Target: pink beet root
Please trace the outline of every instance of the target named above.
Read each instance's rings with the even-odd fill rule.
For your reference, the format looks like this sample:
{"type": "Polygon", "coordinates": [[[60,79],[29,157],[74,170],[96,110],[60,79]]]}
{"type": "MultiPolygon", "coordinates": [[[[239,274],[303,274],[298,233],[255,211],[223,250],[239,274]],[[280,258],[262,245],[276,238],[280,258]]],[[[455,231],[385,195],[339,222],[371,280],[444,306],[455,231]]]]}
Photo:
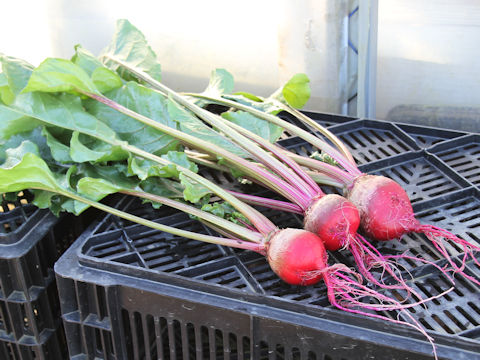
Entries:
{"type": "Polygon", "coordinates": [[[267,259],[273,271],[284,281],[292,285],[312,285],[323,280],[327,288],[328,298],[331,304],[340,309],[349,312],[377,318],[390,322],[402,324],[412,327],[425,335],[435,351],[432,339],[412,316],[409,312],[404,312],[411,322],[397,320],[373,313],[368,313],[364,310],[382,311],[389,310],[402,310],[419,304],[402,304],[397,300],[386,296],[362,284],[362,278],[351,269],[342,264],[328,265],[328,257],[322,239],[313,233],[299,229],[283,229],[274,233],[266,244],[267,259]],[[376,299],[378,303],[372,303],[369,299],[376,299]],[[361,298],[366,298],[367,302],[362,302],[361,298]]]}
{"type": "Polygon", "coordinates": [[[323,279],[323,270],[327,268],[327,254],[322,240],[316,235],[310,232],[299,229],[284,229],[274,234],[267,245],[267,257],[272,270],[282,279],[286,282],[293,285],[312,285],[323,279]]]}
{"type": "Polygon", "coordinates": [[[349,200],[339,195],[332,194],[319,197],[314,200],[307,210],[304,217],[304,229],[318,235],[324,240],[326,250],[335,251],[346,246],[350,239],[354,238],[360,223],[360,217],[357,209],[349,200]]]}
{"type": "Polygon", "coordinates": [[[454,272],[461,274],[475,283],[480,284],[479,280],[468,275],[463,270],[469,257],[480,266],[479,262],[472,252],[480,251],[480,247],[474,245],[439,227],[421,224],[415,217],[408,195],[400,185],[393,180],[383,176],[367,175],[362,175],[356,179],[348,192],[347,197],[356,206],[360,213],[361,225],[365,233],[372,238],[382,241],[392,240],[410,232],[424,233],[436,248],[448,261],[454,272]],[[457,264],[451,257],[444,244],[445,239],[453,242],[463,247],[464,251],[461,265],[457,264]]]}
{"type": "Polygon", "coordinates": [[[348,194],[348,199],[354,203],[359,211],[363,230],[369,236],[375,239],[384,241],[401,237],[403,234],[414,231],[421,225],[415,218],[412,207],[408,196],[402,187],[394,181],[386,177],[370,175],[364,175],[357,178],[348,194]]]}

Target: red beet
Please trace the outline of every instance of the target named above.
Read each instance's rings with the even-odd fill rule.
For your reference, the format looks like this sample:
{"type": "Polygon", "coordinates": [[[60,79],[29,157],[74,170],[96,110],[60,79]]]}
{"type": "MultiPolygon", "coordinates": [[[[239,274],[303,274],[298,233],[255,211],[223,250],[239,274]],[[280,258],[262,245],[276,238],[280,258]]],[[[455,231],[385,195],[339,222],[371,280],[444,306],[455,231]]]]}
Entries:
{"type": "Polygon", "coordinates": [[[286,282],[293,285],[310,285],[319,282],[323,277],[323,270],[327,268],[327,254],[322,240],[316,234],[299,229],[284,229],[274,234],[267,244],[267,255],[268,261],[273,271],[282,279],[286,282]]]}
{"type": "Polygon", "coordinates": [[[319,197],[314,200],[305,213],[304,222],[304,229],[319,235],[324,240],[326,250],[335,251],[347,245],[350,239],[355,237],[358,228],[360,223],[360,217],[357,209],[349,200],[339,195],[332,194],[319,197]]]}
{"type": "Polygon", "coordinates": [[[468,256],[480,266],[479,261],[474,257],[473,251],[480,251],[480,247],[474,245],[445,230],[432,225],[421,224],[415,217],[408,195],[402,187],[392,179],[385,177],[365,174],[358,177],[351,186],[347,194],[347,198],[354,203],[360,214],[362,228],[367,235],[377,240],[385,241],[399,238],[406,233],[413,232],[424,233],[436,248],[448,261],[455,273],[459,273],[474,282],[480,284],[478,280],[464,273],[464,269],[468,256]],[[461,265],[456,264],[451,257],[443,242],[445,238],[463,247],[465,254],[462,258],[461,265]]]}

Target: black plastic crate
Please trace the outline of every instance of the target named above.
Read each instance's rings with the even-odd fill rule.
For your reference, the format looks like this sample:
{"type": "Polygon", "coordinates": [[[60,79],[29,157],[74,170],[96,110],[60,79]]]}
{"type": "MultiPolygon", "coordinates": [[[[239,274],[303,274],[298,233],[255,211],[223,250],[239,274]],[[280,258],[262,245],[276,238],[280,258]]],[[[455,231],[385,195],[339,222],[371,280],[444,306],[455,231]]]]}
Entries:
{"type": "Polygon", "coordinates": [[[407,153],[368,164],[363,165],[359,167],[362,172],[377,175],[382,175],[390,178],[396,181],[407,193],[412,204],[421,201],[430,199],[472,186],[469,182],[435,156],[425,151],[407,153]]]}
{"type": "MultiPolygon", "coordinates": [[[[71,358],[130,359],[140,358],[185,359],[221,358],[244,359],[355,359],[373,357],[377,359],[429,359],[430,346],[415,331],[339,311],[328,305],[323,284],[307,287],[290,286],[282,282],[270,269],[264,258],[256,254],[183,239],[138,225],[128,225],[114,229],[104,224],[116,222],[112,216],[107,216],[102,222],[88,229],[62,257],[55,266],[69,350],[71,358]]],[[[473,311],[480,296],[480,289],[467,281],[461,280],[455,291],[413,314],[434,333],[440,356],[449,359],[480,359],[479,348],[480,314],[473,311]],[[470,307],[468,314],[457,309],[456,298],[470,307]],[[441,317],[447,316],[450,322],[461,324],[456,328],[441,317]],[[454,311],[445,305],[454,306],[454,311]]],[[[448,197],[439,197],[415,203],[415,209],[421,222],[433,221],[479,244],[478,237],[468,235],[477,233],[480,226],[472,217],[480,208],[480,193],[471,187],[450,193],[448,197]],[[453,215],[460,220],[451,221],[453,215]]],[[[417,265],[414,272],[416,287],[427,295],[436,295],[450,286],[435,269],[417,265]]],[[[381,243],[384,248],[394,254],[404,250],[413,240],[412,253],[427,251],[431,260],[439,261],[438,253],[421,235],[413,234],[400,241],[381,243]]],[[[209,229],[182,214],[174,214],[157,219],[162,223],[200,232],[211,233],[209,229]]],[[[274,219],[284,226],[299,226],[300,218],[285,214],[274,219]]],[[[337,260],[350,265],[348,255],[336,252],[337,260]]],[[[156,215],[163,216],[159,209],[156,215]]]]}
{"type": "Polygon", "coordinates": [[[467,133],[461,131],[446,129],[432,127],[422,126],[410,124],[396,123],[397,126],[404,131],[414,139],[421,148],[427,148],[438,143],[465,135],[467,133]]]}
{"type": "MultiPolygon", "coordinates": [[[[351,152],[357,164],[360,165],[377,161],[409,152],[418,151],[422,148],[416,143],[414,139],[394,124],[388,122],[376,120],[364,120],[360,119],[332,126],[328,129],[337,136],[347,147],[351,152]]],[[[278,144],[292,151],[305,156],[309,156],[316,151],[310,144],[298,137],[291,137],[280,141],[279,140],[278,144]]]]}
{"type": "Polygon", "coordinates": [[[478,187],[480,186],[480,134],[472,134],[461,137],[433,146],[427,150],[436,155],[468,181],[478,187]]]}
{"type": "Polygon", "coordinates": [[[8,201],[3,198],[0,218],[0,359],[39,359],[62,358],[66,353],[66,349],[62,327],[59,303],[53,267],[57,259],[83,230],[82,219],[66,215],[58,218],[48,211],[39,209],[29,203],[31,197],[22,194],[16,201],[8,201]]]}

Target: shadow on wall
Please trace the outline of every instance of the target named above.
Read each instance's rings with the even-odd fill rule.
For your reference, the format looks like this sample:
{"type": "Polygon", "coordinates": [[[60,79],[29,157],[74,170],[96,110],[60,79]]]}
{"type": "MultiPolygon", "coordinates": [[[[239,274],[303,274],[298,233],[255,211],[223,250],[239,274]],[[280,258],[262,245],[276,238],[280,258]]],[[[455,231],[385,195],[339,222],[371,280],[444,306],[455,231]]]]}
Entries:
{"type": "Polygon", "coordinates": [[[480,107],[438,106],[417,105],[412,104],[410,105],[397,105],[388,112],[386,119],[390,121],[407,123],[437,127],[459,130],[470,132],[480,132],[480,107]]]}

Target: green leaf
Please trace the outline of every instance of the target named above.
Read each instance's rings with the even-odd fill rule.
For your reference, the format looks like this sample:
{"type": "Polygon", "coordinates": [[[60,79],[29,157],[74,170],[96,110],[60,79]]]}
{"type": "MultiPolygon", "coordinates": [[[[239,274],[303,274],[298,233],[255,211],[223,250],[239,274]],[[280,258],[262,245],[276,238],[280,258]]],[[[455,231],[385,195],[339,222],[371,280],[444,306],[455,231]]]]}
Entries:
{"type": "Polygon", "coordinates": [[[175,199],[182,199],[184,198],[183,194],[185,187],[179,182],[170,179],[157,177],[150,177],[140,183],[140,187],[146,192],[165,197],[175,199]]]}
{"type": "Polygon", "coordinates": [[[69,60],[56,58],[48,58],[41,63],[38,67],[33,70],[27,85],[22,91],[23,93],[35,91],[46,92],[72,92],[74,93],[81,92],[93,93],[100,94],[94,83],[87,73],[79,66],[69,60]]]}
{"type": "Polygon", "coordinates": [[[29,141],[37,146],[38,152],[42,159],[44,159],[48,162],[52,161],[52,157],[50,149],[48,145],[45,137],[42,132],[42,127],[38,127],[30,131],[26,131],[12,136],[6,141],[0,144],[0,163],[5,162],[7,155],[6,151],[9,149],[17,148],[25,141],[29,141]]]}
{"type": "Polygon", "coordinates": [[[263,102],[263,99],[253,94],[246,92],[241,91],[239,92],[235,92],[233,95],[241,96],[255,102],[259,102],[259,103],[263,102]]]}
{"type": "Polygon", "coordinates": [[[30,131],[39,126],[43,123],[39,121],[22,112],[19,112],[0,103],[0,141],[4,141],[9,139],[12,136],[19,133],[30,131]]]}
{"type": "Polygon", "coordinates": [[[144,35],[134,26],[127,20],[122,19],[117,21],[116,31],[110,45],[104,50],[100,56],[108,67],[117,72],[120,76],[126,80],[136,80],[135,76],[131,74],[112,59],[118,59],[123,62],[150,75],[150,76],[159,81],[161,80],[161,67],[157,60],[156,55],[147,42],[144,35]]]}
{"type": "MultiPolygon", "coordinates": [[[[109,107],[94,100],[89,100],[84,102],[88,111],[115,131],[122,140],[126,141],[130,144],[148,152],[158,155],[166,153],[171,150],[176,150],[179,146],[179,141],[164,133],[146,125],[109,107]]],[[[177,128],[177,123],[169,116],[165,97],[161,94],[138,84],[134,82],[129,82],[120,88],[107,93],[106,96],[112,100],[130,109],[172,128],[177,128]]]]}
{"type": "MultiPolygon", "coordinates": [[[[32,202],[34,205],[42,209],[48,208],[51,206],[52,202],[52,197],[57,196],[59,196],[57,194],[49,191],[39,190],[35,190],[33,191],[34,195],[34,198],[32,202]]],[[[58,215],[58,211],[57,214],[55,215],[58,215]]]]}
{"type": "Polygon", "coordinates": [[[8,105],[12,103],[14,100],[15,96],[10,87],[6,76],[4,73],[0,73],[0,100],[4,103],[8,105]]]}
{"type": "Polygon", "coordinates": [[[217,216],[242,225],[249,222],[247,218],[240,213],[232,206],[228,203],[224,202],[216,202],[204,204],[201,208],[201,210],[212,213],[217,216]]]}
{"type": "Polygon", "coordinates": [[[206,89],[203,94],[214,97],[219,97],[223,94],[228,94],[232,92],[234,87],[234,81],[233,77],[227,70],[223,69],[216,69],[212,71],[210,78],[209,83],[206,89]]]}
{"type": "Polygon", "coordinates": [[[0,118],[3,120],[0,123],[0,133],[7,133],[11,135],[25,131],[25,127],[33,128],[42,123],[49,126],[53,126],[83,133],[96,137],[113,141],[118,139],[115,132],[92,115],[86,112],[83,107],[80,99],[76,96],[68,94],[63,94],[59,96],[43,93],[26,93],[17,96],[14,103],[10,107],[0,104],[0,118]]]}
{"type": "Polygon", "coordinates": [[[287,103],[291,106],[295,108],[302,108],[308,101],[310,97],[310,93],[309,78],[304,74],[300,73],[293,76],[283,87],[282,92],[283,97],[287,103]]]}
{"type": "Polygon", "coordinates": [[[263,138],[267,140],[272,143],[275,143],[279,138],[283,132],[282,128],[276,125],[264,120],[257,117],[247,112],[241,111],[233,111],[222,113],[222,117],[238,125],[263,138]]]}
{"type": "Polygon", "coordinates": [[[78,164],[75,173],[71,175],[73,178],[80,177],[74,181],[76,185],[82,177],[99,178],[112,182],[121,189],[135,189],[141,181],[135,177],[129,177],[125,174],[127,165],[123,162],[120,163],[114,163],[107,165],[103,165],[86,163],[78,164]]]}
{"type": "Polygon", "coordinates": [[[90,162],[102,162],[123,160],[128,159],[129,153],[118,146],[114,146],[79,133],[78,131],[74,131],[70,143],[70,150],[69,155],[74,161],[80,163],[89,161],[90,162]]]}
{"type": "Polygon", "coordinates": [[[69,154],[70,150],[69,146],[68,146],[57,140],[45,127],[41,133],[46,137],[46,141],[51,151],[53,159],[61,163],[69,163],[73,161],[69,154]]]}
{"type": "Polygon", "coordinates": [[[237,93],[234,95],[224,95],[223,97],[226,99],[237,102],[239,103],[267,113],[273,114],[275,115],[282,111],[279,107],[272,102],[268,97],[265,101],[259,98],[254,99],[241,93],[237,93]]]}
{"type": "Polygon", "coordinates": [[[129,158],[129,173],[137,176],[141,179],[144,180],[150,177],[170,177],[178,179],[180,173],[175,165],[176,164],[188,169],[194,172],[198,172],[198,167],[193,162],[189,161],[187,155],[181,152],[171,151],[161,157],[172,162],[174,164],[166,165],[161,165],[148,160],[135,157],[129,158]]]}
{"type": "Polygon", "coordinates": [[[34,68],[34,66],[25,61],[20,59],[3,55],[4,56],[0,56],[0,60],[2,65],[2,69],[8,81],[8,84],[12,93],[16,96],[24,89],[27,84],[32,72],[34,68]]]}
{"type": "Polygon", "coordinates": [[[82,68],[90,77],[93,73],[98,67],[104,67],[100,60],[95,57],[92,53],[82,47],[81,45],[77,44],[75,47],[75,53],[72,58],[71,61],[75,64],[82,68]]]}
{"type": "Polygon", "coordinates": [[[62,189],[53,173],[50,170],[45,162],[39,156],[38,147],[33,143],[29,141],[24,141],[19,147],[6,150],[7,157],[5,163],[0,166],[0,193],[11,192],[17,192],[23,190],[35,188],[56,192],[62,189]]]}
{"type": "Polygon", "coordinates": [[[106,196],[113,193],[123,190],[122,188],[107,180],[103,179],[84,177],[79,180],[77,184],[77,192],[82,195],[92,200],[98,201],[102,199],[106,196]]]}
{"type": "Polygon", "coordinates": [[[248,153],[236,145],[231,141],[204,123],[188,110],[182,107],[169,98],[168,107],[168,111],[171,117],[178,122],[180,130],[185,133],[191,135],[208,142],[214,144],[239,156],[246,158],[249,156],[248,153]]]}
{"type": "Polygon", "coordinates": [[[181,183],[184,187],[183,195],[185,200],[190,202],[195,203],[199,202],[204,196],[211,194],[211,191],[206,188],[202,185],[201,185],[187,177],[182,173],[179,176],[181,183]]]}
{"type": "Polygon", "coordinates": [[[95,85],[100,92],[104,93],[121,87],[123,84],[122,80],[116,73],[109,69],[104,67],[98,67],[93,71],[92,76],[92,80],[95,85]]]}

